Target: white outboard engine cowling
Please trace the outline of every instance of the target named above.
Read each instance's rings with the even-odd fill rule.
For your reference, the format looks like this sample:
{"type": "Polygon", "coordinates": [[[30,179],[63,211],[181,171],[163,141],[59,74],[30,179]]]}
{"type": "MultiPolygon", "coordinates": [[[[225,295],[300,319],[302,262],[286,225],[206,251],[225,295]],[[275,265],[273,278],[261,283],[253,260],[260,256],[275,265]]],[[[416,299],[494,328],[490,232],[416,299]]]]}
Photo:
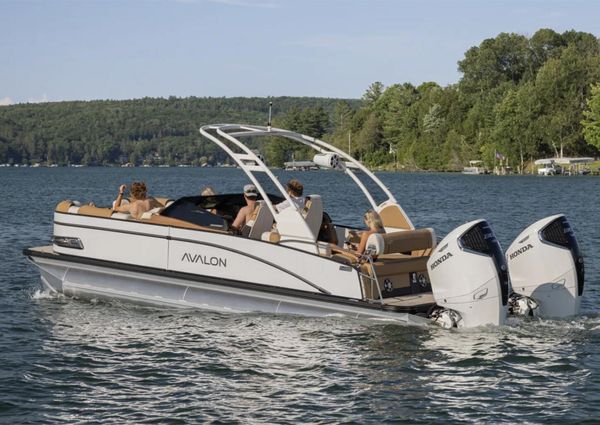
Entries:
{"type": "MultiPolygon", "coordinates": [[[[484,325],[502,325],[505,321],[507,313],[508,291],[509,286],[505,260],[500,245],[488,223],[481,219],[464,224],[453,230],[439,243],[431,255],[427,264],[432,290],[436,303],[439,307],[451,310],[450,316],[457,327],[472,327],[484,325]]],[[[448,323],[448,318],[444,319],[444,315],[434,311],[433,318],[441,317],[442,323],[448,323]]]]}
{"type": "Polygon", "coordinates": [[[548,318],[557,318],[566,317],[578,314],[584,286],[584,261],[572,228],[564,215],[560,214],[544,218],[531,225],[521,233],[505,252],[513,291],[519,295],[529,297],[536,301],[539,306],[536,315],[548,318]]]}

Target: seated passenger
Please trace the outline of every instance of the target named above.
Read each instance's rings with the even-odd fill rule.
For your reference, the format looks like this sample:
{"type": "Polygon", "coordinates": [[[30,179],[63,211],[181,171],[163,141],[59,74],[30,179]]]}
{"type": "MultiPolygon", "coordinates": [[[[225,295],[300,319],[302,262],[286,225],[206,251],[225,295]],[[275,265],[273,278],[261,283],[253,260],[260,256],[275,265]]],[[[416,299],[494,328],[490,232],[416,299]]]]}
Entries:
{"type": "Polygon", "coordinates": [[[328,213],[323,212],[323,216],[322,220],[317,239],[319,241],[330,243],[336,245],[338,244],[338,239],[337,234],[335,230],[335,227],[328,213]]]}
{"type": "MultiPolygon", "coordinates": [[[[213,196],[217,194],[215,190],[210,186],[206,186],[202,189],[201,194],[201,196],[205,197],[209,196],[213,196]]],[[[207,210],[209,211],[209,212],[216,215],[218,214],[218,212],[216,208],[212,208],[207,210]]]]}
{"type": "Polygon", "coordinates": [[[132,198],[133,198],[131,202],[122,205],[123,197],[127,186],[123,184],[119,187],[119,192],[117,197],[113,204],[113,210],[119,212],[126,212],[131,214],[133,218],[140,219],[142,214],[154,208],[161,206],[160,203],[152,198],[147,197],[147,188],[145,182],[132,182],[130,193],[132,198]]]}
{"type": "MultiPolygon", "coordinates": [[[[306,198],[302,197],[303,191],[303,186],[297,179],[292,179],[288,181],[286,189],[292,200],[299,210],[303,210],[305,203],[305,199],[306,198]]],[[[290,207],[290,202],[286,200],[274,206],[279,213],[286,208],[290,207]]]]}
{"type": "Polygon", "coordinates": [[[206,186],[202,189],[201,194],[201,196],[213,196],[217,194],[215,190],[210,186],[206,186]]]}
{"type": "Polygon", "coordinates": [[[348,245],[360,255],[364,253],[366,248],[368,238],[371,234],[376,233],[380,233],[384,234],[385,230],[380,217],[378,213],[373,210],[368,210],[364,216],[364,220],[369,230],[363,231],[360,235],[360,241],[358,245],[351,243],[348,245]]]}
{"type": "Polygon", "coordinates": [[[236,231],[240,231],[248,221],[250,221],[252,215],[257,205],[257,201],[258,193],[256,187],[252,184],[248,184],[244,186],[244,198],[247,205],[241,208],[238,213],[232,225],[232,229],[236,231]]]}

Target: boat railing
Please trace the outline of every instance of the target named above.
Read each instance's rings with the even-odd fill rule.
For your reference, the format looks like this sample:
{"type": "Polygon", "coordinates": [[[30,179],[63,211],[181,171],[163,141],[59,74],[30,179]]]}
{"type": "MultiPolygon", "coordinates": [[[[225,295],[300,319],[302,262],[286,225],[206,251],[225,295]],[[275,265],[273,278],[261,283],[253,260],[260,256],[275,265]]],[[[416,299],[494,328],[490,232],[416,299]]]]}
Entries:
{"type": "Polygon", "coordinates": [[[370,251],[366,251],[365,253],[360,255],[358,259],[358,264],[357,268],[360,276],[366,280],[370,281],[370,288],[371,296],[373,293],[373,284],[377,288],[377,292],[379,296],[379,300],[382,306],[384,303],[383,298],[376,272],[373,262],[373,257],[370,251]],[[370,264],[369,265],[370,274],[363,273],[361,269],[361,265],[366,263],[370,264]]]}

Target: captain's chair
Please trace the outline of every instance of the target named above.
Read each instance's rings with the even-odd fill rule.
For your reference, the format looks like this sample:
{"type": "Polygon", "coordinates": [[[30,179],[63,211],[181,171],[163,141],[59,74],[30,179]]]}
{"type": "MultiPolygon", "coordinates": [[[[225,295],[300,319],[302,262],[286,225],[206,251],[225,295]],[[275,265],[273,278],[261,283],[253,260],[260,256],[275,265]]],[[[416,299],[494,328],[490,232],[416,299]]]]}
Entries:
{"type": "Polygon", "coordinates": [[[321,225],[323,217],[323,204],[322,199],[320,195],[309,195],[306,200],[305,205],[302,211],[302,215],[306,222],[310,230],[315,237],[319,237],[318,236],[321,225]]]}
{"type": "Polygon", "coordinates": [[[242,235],[252,239],[260,240],[263,233],[271,230],[273,225],[273,216],[270,210],[266,205],[265,201],[257,201],[257,205],[250,219],[242,229],[242,235]]]}

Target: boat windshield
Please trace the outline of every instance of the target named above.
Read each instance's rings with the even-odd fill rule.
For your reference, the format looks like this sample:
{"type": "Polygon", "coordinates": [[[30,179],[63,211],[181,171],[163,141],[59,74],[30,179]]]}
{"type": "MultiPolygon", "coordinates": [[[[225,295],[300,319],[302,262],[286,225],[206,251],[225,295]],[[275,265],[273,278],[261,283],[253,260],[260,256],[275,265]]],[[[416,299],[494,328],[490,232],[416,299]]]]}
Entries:
{"type": "MultiPolygon", "coordinates": [[[[177,200],[162,211],[160,215],[178,219],[190,223],[206,227],[227,230],[241,208],[246,205],[243,194],[220,194],[222,195],[196,196],[184,197],[177,200]]],[[[277,203],[282,202],[284,198],[276,195],[269,194],[268,196],[272,203],[277,203]]],[[[259,194],[258,201],[263,198],[259,194]]]]}

